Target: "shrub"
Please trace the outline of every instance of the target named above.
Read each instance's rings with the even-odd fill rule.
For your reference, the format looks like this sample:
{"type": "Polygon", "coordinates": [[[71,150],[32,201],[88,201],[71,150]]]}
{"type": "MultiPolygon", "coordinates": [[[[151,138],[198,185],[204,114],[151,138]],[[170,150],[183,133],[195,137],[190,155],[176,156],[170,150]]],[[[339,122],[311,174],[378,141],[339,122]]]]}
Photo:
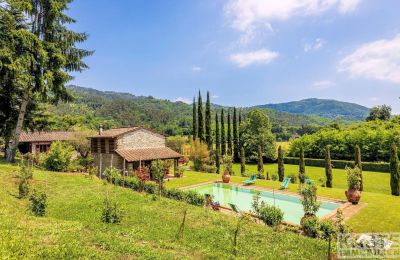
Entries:
{"type": "Polygon", "coordinates": [[[305,216],[314,216],[319,209],[319,208],[321,204],[317,201],[317,197],[316,193],[317,191],[317,187],[312,183],[305,183],[300,192],[302,196],[301,200],[305,214],[305,216]]]}
{"type": "Polygon", "coordinates": [[[290,181],[293,185],[294,184],[297,182],[297,176],[294,174],[289,174],[291,175],[287,176],[291,178],[290,181]]]}
{"type": "Polygon", "coordinates": [[[37,190],[33,190],[33,191],[31,194],[29,199],[31,203],[30,208],[32,213],[36,216],[44,216],[47,205],[47,196],[45,192],[37,190]]]}
{"type": "Polygon", "coordinates": [[[140,167],[132,174],[137,177],[139,181],[139,187],[138,191],[142,192],[144,189],[146,183],[150,178],[150,172],[148,168],[146,167],[140,167]]]}
{"type": "Polygon", "coordinates": [[[360,190],[361,184],[361,176],[360,178],[361,173],[360,169],[357,167],[356,167],[353,169],[348,167],[346,168],[347,176],[348,188],[351,189],[353,189],[360,190]]]}
{"type": "Polygon", "coordinates": [[[163,192],[164,184],[165,172],[165,168],[168,168],[169,170],[169,166],[167,165],[163,165],[163,162],[160,160],[156,160],[151,162],[151,173],[154,179],[158,184],[159,195],[161,196],[162,192],[163,192]]]}
{"type": "Polygon", "coordinates": [[[144,191],[150,194],[155,194],[157,190],[157,186],[156,184],[152,182],[147,182],[149,183],[145,183],[144,187],[144,191]]]}
{"type": "Polygon", "coordinates": [[[185,197],[185,195],[183,191],[175,188],[171,189],[169,189],[165,190],[165,194],[164,192],[165,197],[172,199],[174,199],[178,201],[183,201],[185,197]]]}
{"type": "Polygon", "coordinates": [[[28,165],[22,164],[20,167],[19,174],[21,179],[22,178],[28,180],[32,179],[33,177],[33,167],[32,167],[28,165]]]}
{"type": "Polygon", "coordinates": [[[126,187],[136,191],[139,191],[140,183],[139,184],[139,179],[135,177],[126,177],[125,180],[125,185],[126,187]]]}
{"type": "Polygon", "coordinates": [[[104,177],[108,182],[116,184],[115,182],[121,175],[120,171],[117,169],[113,167],[107,167],[104,172],[103,175],[104,177]]]}
{"type": "Polygon", "coordinates": [[[302,229],[305,235],[310,237],[317,238],[319,235],[320,229],[320,225],[318,217],[314,216],[309,216],[302,219],[301,224],[302,229]]]}
{"type": "Polygon", "coordinates": [[[322,238],[326,240],[332,239],[337,233],[337,229],[334,222],[331,220],[323,220],[322,222],[321,220],[319,227],[320,231],[319,233],[321,237],[322,238]]]}
{"type": "Polygon", "coordinates": [[[187,203],[194,205],[200,206],[204,205],[205,197],[201,195],[194,191],[192,191],[188,190],[190,191],[185,191],[184,194],[185,194],[184,199],[187,203]]]}
{"type": "Polygon", "coordinates": [[[213,165],[204,165],[201,167],[201,171],[209,173],[216,173],[217,169],[217,167],[213,165]]]}
{"type": "Polygon", "coordinates": [[[88,175],[91,176],[96,176],[98,172],[98,167],[89,167],[88,170],[88,175]]]}
{"type": "Polygon", "coordinates": [[[44,167],[48,170],[60,172],[67,171],[69,168],[71,163],[72,157],[74,150],[72,146],[65,143],[59,142],[61,141],[57,141],[52,143],[50,149],[45,157],[44,162],[44,167]]]}
{"type": "Polygon", "coordinates": [[[280,225],[283,219],[284,214],[283,211],[279,208],[268,204],[263,201],[260,202],[260,195],[258,192],[253,198],[252,208],[255,215],[267,225],[273,227],[280,225]]]}
{"type": "Polygon", "coordinates": [[[193,167],[195,171],[201,171],[204,164],[205,164],[210,160],[210,156],[208,148],[206,144],[199,141],[201,140],[197,139],[192,142],[189,150],[189,154],[190,158],[193,162],[193,167]]]}
{"type": "Polygon", "coordinates": [[[274,181],[278,180],[278,175],[276,174],[272,174],[271,179],[274,181]]]}
{"type": "Polygon", "coordinates": [[[115,199],[114,201],[110,199],[108,193],[106,193],[103,203],[103,208],[101,220],[105,223],[112,223],[110,224],[120,223],[122,219],[122,213],[115,199]]]}
{"type": "Polygon", "coordinates": [[[29,191],[29,185],[28,180],[24,178],[20,178],[18,184],[19,198],[24,198],[28,195],[29,191]]]}

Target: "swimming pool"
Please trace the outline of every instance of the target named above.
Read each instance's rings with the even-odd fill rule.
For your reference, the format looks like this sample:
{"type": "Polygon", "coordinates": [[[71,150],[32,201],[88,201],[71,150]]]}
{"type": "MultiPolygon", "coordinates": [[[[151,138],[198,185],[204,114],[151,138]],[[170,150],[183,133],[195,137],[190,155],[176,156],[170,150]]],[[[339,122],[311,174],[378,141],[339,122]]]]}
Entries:
{"type": "MultiPolygon", "coordinates": [[[[214,197],[214,201],[218,201],[222,206],[229,207],[228,203],[236,204],[240,210],[246,211],[250,211],[253,200],[253,197],[257,191],[256,190],[242,187],[223,184],[219,183],[207,184],[189,189],[195,191],[202,195],[209,194],[214,197]]],[[[275,193],[267,191],[260,191],[260,200],[273,205],[275,202],[275,206],[279,207],[284,213],[284,221],[296,224],[300,224],[300,221],[304,214],[303,207],[299,197],[280,193],[275,193]]],[[[339,207],[340,207],[340,203],[328,202],[322,202],[321,206],[317,214],[319,218],[331,213],[339,207]]]]}

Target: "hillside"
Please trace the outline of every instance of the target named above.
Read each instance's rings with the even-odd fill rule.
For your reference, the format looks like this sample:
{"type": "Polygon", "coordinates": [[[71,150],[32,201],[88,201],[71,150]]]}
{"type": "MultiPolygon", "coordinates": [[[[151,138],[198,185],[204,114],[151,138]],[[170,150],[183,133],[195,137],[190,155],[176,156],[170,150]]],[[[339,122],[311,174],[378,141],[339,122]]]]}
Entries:
{"type": "MultiPolygon", "coordinates": [[[[17,167],[0,163],[0,242],[0,255],[2,259],[170,259],[234,259],[232,246],[233,234],[238,220],[233,216],[229,216],[173,200],[136,192],[126,188],[115,187],[98,179],[78,174],[67,174],[35,170],[31,185],[36,188],[46,189],[48,204],[45,217],[35,217],[27,210],[29,203],[28,199],[17,199],[18,189],[16,183],[15,174],[17,167]],[[122,221],[118,224],[106,224],[101,222],[103,203],[106,192],[113,198],[117,199],[123,213],[122,221]],[[183,238],[177,240],[176,235],[182,220],[182,211],[188,209],[183,238]]],[[[264,258],[271,259],[278,255],[282,258],[303,259],[321,259],[325,257],[327,245],[325,241],[307,238],[288,231],[278,231],[249,221],[245,223],[240,232],[237,259],[257,259],[264,258]]]]}
{"type": "MultiPolygon", "coordinates": [[[[56,116],[54,129],[63,129],[72,127],[75,124],[83,124],[92,128],[96,128],[100,122],[109,127],[118,126],[144,125],[158,130],[168,135],[187,134],[191,134],[192,122],[192,106],[182,102],[173,102],[168,100],[158,99],[153,97],[137,96],[127,93],[123,93],[108,91],[105,92],[93,89],[75,86],[70,86],[69,88],[75,97],[75,102],[67,104],[61,104],[48,110],[56,116]]],[[[271,109],[264,109],[266,114],[271,118],[273,125],[281,127],[291,127],[295,129],[301,128],[304,125],[315,125],[320,126],[328,124],[332,122],[332,120],[316,116],[302,115],[278,111],[271,109]]],[[[252,108],[241,108],[244,115],[252,108]]],[[[214,104],[212,110],[219,109],[222,107],[214,104]]],[[[224,109],[231,109],[228,106],[224,109]]]]}
{"type": "Polygon", "coordinates": [[[350,120],[364,120],[368,116],[369,112],[369,108],[362,106],[357,104],[333,100],[323,99],[311,98],[298,101],[294,101],[285,103],[271,104],[260,105],[256,107],[275,109],[274,110],[291,113],[298,114],[309,115],[313,115],[321,117],[333,119],[350,120]]]}

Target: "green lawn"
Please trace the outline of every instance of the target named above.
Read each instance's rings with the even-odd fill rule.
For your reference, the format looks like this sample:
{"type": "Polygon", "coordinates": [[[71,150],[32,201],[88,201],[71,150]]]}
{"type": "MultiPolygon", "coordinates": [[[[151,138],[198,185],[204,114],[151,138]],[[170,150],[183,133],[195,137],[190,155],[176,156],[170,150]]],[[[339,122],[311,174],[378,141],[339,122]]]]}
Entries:
{"type": "MultiPolygon", "coordinates": [[[[232,235],[237,218],[167,199],[153,200],[153,196],[106,184],[96,178],[91,178],[81,175],[56,173],[35,170],[33,186],[47,188],[48,200],[47,216],[43,218],[33,217],[27,209],[28,201],[15,198],[17,191],[15,175],[17,167],[0,163],[0,232],[0,258],[48,258],[57,259],[61,258],[150,259],[202,258],[211,259],[232,259],[232,235]],[[100,223],[103,197],[107,189],[117,198],[124,212],[122,224],[117,225],[100,223]],[[183,208],[188,208],[187,221],[183,239],[178,242],[175,238],[182,216],[183,208]]],[[[278,232],[266,227],[252,223],[246,223],[239,236],[239,258],[248,259],[260,258],[275,259],[324,259],[327,245],[324,241],[306,238],[290,232],[278,232]]],[[[168,186],[180,186],[212,179],[218,179],[218,175],[188,172],[185,178],[168,182],[168,186]]],[[[240,176],[233,179],[240,180],[240,176]]]]}
{"type": "MultiPolygon", "coordinates": [[[[362,194],[361,202],[367,203],[367,206],[351,218],[347,223],[357,232],[400,232],[400,198],[395,196],[390,196],[389,174],[385,173],[371,172],[363,172],[365,185],[365,190],[362,194]]],[[[347,188],[345,172],[344,170],[335,169],[333,183],[335,188],[330,188],[318,187],[318,195],[329,198],[347,200],[344,193],[347,188]]],[[[185,178],[173,180],[167,183],[167,187],[181,187],[203,182],[210,181],[221,180],[221,176],[216,174],[212,174],[193,172],[190,171],[185,173],[185,178]]],[[[306,167],[307,175],[316,180],[324,175],[324,168],[312,167],[306,167]]],[[[262,187],[279,189],[280,183],[277,181],[257,180],[256,185],[262,187]]],[[[234,175],[230,181],[239,183],[247,178],[234,175]]],[[[297,166],[293,165],[285,165],[286,173],[297,170],[297,166]]],[[[276,172],[276,164],[265,165],[268,171],[272,172],[276,172]]],[[[291,184],[288,191],[298,192],[298,184],[291,184]]],[[[255,172],[257,165],[251,165],[246,167],[255,172]]],[[[238,165],[234,165],[234,169],[237,173],[241,167],[238,165]]]]}

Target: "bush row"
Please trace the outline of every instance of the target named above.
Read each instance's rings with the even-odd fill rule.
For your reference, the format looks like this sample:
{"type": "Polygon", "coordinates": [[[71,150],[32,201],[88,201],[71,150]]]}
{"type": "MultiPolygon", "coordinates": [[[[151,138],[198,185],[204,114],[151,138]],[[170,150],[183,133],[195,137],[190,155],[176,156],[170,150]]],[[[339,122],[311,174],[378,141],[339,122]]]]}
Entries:
{"type": "MultiPolygon", "coordinates": [[[[171,189],[164,189],[163,196],[172,199],[185,202],[189,204],[199,206],[203,206],[205,201],[204,197],[196,192],[188,190],[188,191],[173,188],[171,189]]],[[[139,191],[140,185],[139,180],[135,177],[125,177],[125,180],[122,176],[114,177],[111,182],[116,185],[123,186],[132,190],[139,191]]],[[[144,192],[151,194],[155,194],[158,190],[156,183],[152,182],[146,182],[144,186],[144,192]]]]}
{"type": "MultiPolygon", "coordinates": [[[[390,168],[389,164],[388,163],[380,162],[363,162],[362,165],[362,169],[366,171],[385,172],[389,172],[390,168]]],[[[345,169],[346,166],[350,167],[354,167],[354,161],[336,160],[331,160],[331,161],[333,168],[341,169],[345,169]]],[[[325,166],[325,160],[323,159],[319,159],[305,158],[305,162],[306,166],[326,167],[325,166]]],[[[287,157],[283,159],[286,164],[299,164],[299,158],[293,157],[287,157]]]]}

